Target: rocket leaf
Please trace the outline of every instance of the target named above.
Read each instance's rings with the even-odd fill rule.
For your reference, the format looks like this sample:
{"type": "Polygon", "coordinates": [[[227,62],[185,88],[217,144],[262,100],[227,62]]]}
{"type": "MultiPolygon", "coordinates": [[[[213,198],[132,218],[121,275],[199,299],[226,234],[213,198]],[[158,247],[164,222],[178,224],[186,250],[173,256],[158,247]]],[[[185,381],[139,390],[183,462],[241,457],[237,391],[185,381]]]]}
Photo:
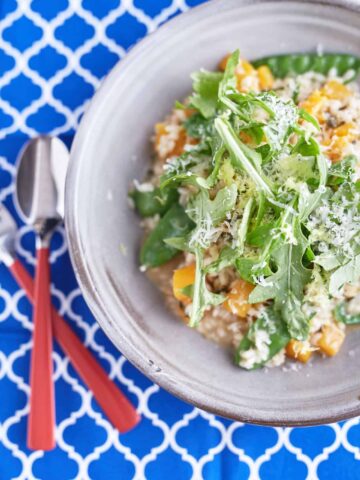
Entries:
{"type": "Polygon", "coordinates": [[[309,321],[302,311],[301,308],[305,285],[308,283],[311,277],[311,271],[303,266],[303,257],[307,247],[308,243],[302,232],[298,217],[292,216],[288,216],[288,224],[292,230],[292,241],[290,242],[285,239],[279,242],[271,255],[273,261],[277,268],[276,272],[266,278],[263,284],[257,285],[250,295],[249,300],[252,303],[264,302],[265,300],[274,299],[274,309],[281,313],[282,317],[286,323],[291,337],[299,340],[303,340],[307,338],[309,330],[309,321]]]}

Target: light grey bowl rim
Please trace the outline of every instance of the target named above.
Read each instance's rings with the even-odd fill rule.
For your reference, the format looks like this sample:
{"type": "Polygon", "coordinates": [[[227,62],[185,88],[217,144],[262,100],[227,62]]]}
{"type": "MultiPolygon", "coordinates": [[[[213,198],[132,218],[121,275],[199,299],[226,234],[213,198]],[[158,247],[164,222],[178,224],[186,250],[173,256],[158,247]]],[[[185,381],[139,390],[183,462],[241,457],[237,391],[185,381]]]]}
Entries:
{"type": "MultiPolygon", "coordinates": [[[[145,364],[140,362],[140,357],[134,353],[133,347],[125,338],[113,340],[110,326],[111,322],[106,310],[95,299],[93,284],[86,262],[80,255],[80,235],[77,227],[76,212],[73,206],[79,167],[77,152],[82,144],[86,139],[88,125],[92,117],[106,96],[106,92],[119,74],[125,74],[128,68],[139,53],[151,46],[159,31],[163,34],[170,33],[174,25],[180,26],[186,23],[190,17],[214,4],[226,5],[227,0],[212,0],[193,8],[172,19],[147,36],[138,43],[118,62],[107,76],[92,99],[76,133],[71,150],[71,159],[66,181],[65,212],[66,233],[70,257],[78,283],[86,302],[100,326],[112,342],[131,363],[155,383],[182,400],[204,410],[233,420],[268,426],[306,426],[326,424],[343,420],[360,415],[360,406],[330,416],[312,417],[305,420],[290,420],[286,422],[279,420],[266,420],[250,415],[232,415],[211,403],[194,399],[191,391],[187,392],[187,386],[180,387],[177,383],[169,383],[165,377],[160,377],[145,364]]],[[[319,5],[330,6],[360,14],[360,1],[354,0],[239,0],[239,6],[245,6],[264,3],[286,3],[319,5]]]]}

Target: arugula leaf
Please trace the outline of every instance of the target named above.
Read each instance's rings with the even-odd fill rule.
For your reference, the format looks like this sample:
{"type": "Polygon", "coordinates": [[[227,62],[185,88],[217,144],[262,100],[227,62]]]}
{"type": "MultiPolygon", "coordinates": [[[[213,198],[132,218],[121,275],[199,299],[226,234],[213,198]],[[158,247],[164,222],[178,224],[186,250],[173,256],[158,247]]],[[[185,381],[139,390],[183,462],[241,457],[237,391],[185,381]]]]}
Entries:
{"type": "Polygon", "coordinates": [[[275,223],[273,221],[272,223],[268,223],[260,225],[256,227],[250,232],[248,234],[246,240],[248,244],[253,246],[260,247],[264,246],[275,227],[275,223]]]}
{"type": "Polygon", "coordinates": [[[197,247],[207,248],[212,239],[215,227],[225,218],[227,213],[233,209],[235,205],[237,196],[237,188],[234,184],[229,187],[225,187],[219,191],[213,200],[210,199],[208,191],[202,189],[189,203],[186,212],[193,221],[196,226],[192,231],[188,232],[185,236],[168,238],[164,240],[166,244],[183,251],[194,252],[197,247]]]}
{"type": "Polygon", "coordinates": [[[209,163],[211,152],[209,147],[206,143],[202,143],[195,146],[189,151],[185,152],[179,156],[169,160],[164,167],[165,174],[160,177],[160,189],[162,190],[167,188],[176,186],[182,183],[187,184],[198,185],[197,180],[199,178],[196,173],[196,168],[202,163],[209,163]]]}
{"type": "Polygon", "coordinates": [[[291,237],[290,241],[285,238],[279,241],[271,255],[273,261],[277,267],[276,272],[265,279],[261,284],[256,286],[249,296],[249,303],[256,303],[263,302],[269,299],[274,299],[274,306],[277,311],[281,312],[282,317],[287,324],[291,337],[299,340],[303,340],[307,338],[309,331],[309,322],[305,315],[301,310],[301,306],[304,293],[304,288],[311,278],[311,271],[303,266],[303,257],[308,245],[308,241],[303,235],[298,217],[287,213],[284,224],[287,228],[291,228],[291,237]]]}
{"type": "Polygon", "coordinates": [[[244,246],[246,238],[254,203],[254,199],[250,198],[247,202],[245,206],[241,222],[240,223],[237,234],[235,238],[235,245],[238,255],[242,254],[244,250],[244,246]]]}
{"type": "Polygon", "coordinates": [[[195,93],[190,98],[190,106],[198,110],[205,118],[209,118],[215,115],[218,101],[218,96],[219,84],[223,77],[223,74],[218,72],[210,72],[202,70],[204,71],[197,72],[192,75],[193,83],[193,89],[195,93]]]}
{"type": "Polygon", "coordinates": [[[235,264],[236,260],[239,256],[243,254],[245,241],[250,219],[254,201],[251,197],[245,206],[242,218],[238,228],[237,236],[235,238],[234,246],[225,246],[220,253],[218,259],[211,263],[206,269],[206,273],[216,273],[225,268],[235,264]]]}
{"type": "Polygon", "coordinates": [[[207,271],[204,265],[203,258],[203,249],[208,247],[212,239],[214,233],[214,229],[220,222],[224,220],[228,212],[234,208],[237,197],[237,186],[234,184],[229,187],[225,187],[217,192],[215,197],[212,201],[207,190],[201,190],[188,205],[187,213],[191,219],[195,222],[196,226],[189,236],[188,245],[191,250],[195,253],[196,261],[196,266],[195,281],[193,291],[193,300],[191,308],[190,322],[190,326],[197,326],[207,308],[212,305],[217,305],[223,302],[225,298],[221,295],[215,294],[208,290],[206,284],[206,275],[207,271]]]}
{"type": "Polygon", "coordinates": [[[298,109],[300,118],[312,124],[318,131],[320,130],[320,126],[317,119],[312,115],[308,112],[302,108],[300,108],[298,109]]]}
{"type": "Polygon", "coordinates": [[[316,176],[315,167],[316,158],[313,156],[304,156],[298,153],[292,153],[289,155],[285,155],[276,162],[276,167],[279,171],[280,175],[280,180],[284,180],[292,176],[296,181],[303,182],[307,182],[312,179],[316,176]]]}
{"type": "Polygon", "coordinates": [[[263,129],[264,132],[272,153],[281,152],[285,144],[297,123],[299,116],[299,112],[293,101],[286,101],[280,98],[274,92],[265,92],[257,95],[257,100],[262,102],[261,106],[271,113],[270,117],[263,129]]]}
{"type": "Polygon", "coordinates": [[[358,282],[360,277],[360,253],[346,263],[338,268],[335,272],[331,274],[329,286],[329,293],[332,295],[336,295],[345,283],[354,284],[358,282]]]}
{"type": "Polygon", "coordinates": [[[345,182],[345,181],[350,182],[355,172],[355,165],[357,160],[354,155],[350,155],[345,157],[342,161],[332,164],[329,170],[329,178],[327,184],[333,186],[337,186],[345,182]]]}
{"type": "Polygon", "coordinates": [[[265,193],[269,197],[274,197],[271,184],[259,166],[261,162],[261,158],[257,152],[251,149],[241,142],[228,121],[222,118],[215,118],[215,127],[226,147],[231,157],[232,162],[235,168],[239,168],[247,173],[255,183],[259,190],[265,193]]]}
{"type": "Polygon", "coordinates": [[[315,255],[315,262],[327,271],[338,269],[332,272],[330,284],[331,292],[336,292],[346,281],[346,276],[349,276],[349,281],[353,281],[356,276],[356,257],[360,252],[359,238],[360,230],[360,194],[358,191],[357,183],[350,182],[344,180],[337,188],[335,192],[328,188],[321,204],[319,208],[311,215],[306,223],[307,228],[310,233],[309,237],[312,244],[315,255]]]}
{"type": "Polygon", "coordinates": [[[196,264],[195,279],[193,290],[193,299],[191,307],[191,311],[189,325],[191,327],[195,327],[198,325],[202,318],[206,309],[211,306],[215,306],[221,304],[226,298],[222,295],[216,294],[209,291],[206,285],[206,272],[203,261],[203,252],[201,248],[197,247],[195,249],[196,264]]]}
{"type": "Polygon", "coordinates": [[[189,170],[187,173],[183,173],[171,174],[163,175],[160,180],[161,180],[160,189],[164,189],[169,187],[172,188],[176,187],[181,184],[185,184],[197,186],[198,184],[198,177],[189,170]]]}
{"type": "Polygon", "coordinates": [[[292,153],[298,153],[305,157],[316,156],[320,155],[320,147],[317,141],[313,137],[308,138],[303,130],[299,128],[296,133],[299,135],[299,139],[296,145],[292,148],[292,153]]]}
{"type": "Polygon", "coordinates": [[[318,205],[322,197],[326,191],[325,185],[326,185],[328,174],[328,168],[326,160],[323,155],[320,154],[316,157],[319,174],[319,185],[317,189],[313,193],[306,195],[304,191],[299,200],[299,213],[301,221],[303,221],[308,218],[311,213],[318,205]]]}
{"type": "Polygon", "coordinates": [[[287,330],[286,325],[282,319],[272,307],[267,307],[251,325],[248,331],[241,341],[236,351],[235,358],[235,363],[241,367],[250,370],[257,369],[263,366],[287,345],[291,338],[287,330]]]}
{"type": "Polygon", "coordinates": [[[206,249],[212,238],[213,230],[220,222],[224,220],[228,212],[229,212],[234,208],[237,197],[237,186],[234,184],[229,187],[225,187],[217,192],[216,196],[212,201],[209,197],[209,194],[207,190],[201,190],[189,203],[186,211],[189,216],[195,223],[196,227],[192,233],[190,242],[189,243],[190,247],[198,245],[206,249]]]}
{"type": "Polygon", "coordinates": [[[213,187],[217,181],[220,169],[223,162],[223,157],[225,152],[225,148],[222,142],[219,142],[219,144],[216,148],[215,152],[213,156],[213,169],[210,175],[205,179],[199,177],[197,181],[200,186],[207,189],[213,187]]]}
{"type": "Polygon", "coordinates": [[[219,86],[219,94],[218,94],[220,105],[221,103],[224,109],[228,109],[239,117],[237,118],[247,123],[246,128],[250,128],[259,124],[259,122],[251,118],[251,113],[252,115],[255,106],[260,107],[272,115],[273,113],[266,103],[262,101],[258,95],[255,95],[251,92],[247,93],[239,92],[237,89],[237,80],[236,69],[239,63],[239,50],[236,50],[228,59],[224,74],[219,86]]]}
{"type": "Polygon", "coordinates": [[[218,94],[219,100],[222,104],[228,108],[236,113],[239,113],[242,117],[242,111],[239,112],[236,104],[230,99],[228,95],[237,93],[237,86],[236,69],[239,62],[239,50],[235,50],[227,60],[226,68],[219,86],[218,94]]]}
{"type": "MultiPolygon", "coordinates": [[[[282,227],[282,218],[280,217],[277,221],[272,223],[271,233],[265,238],[262,234],[262,230],[260,222],[255,221],[254,238],[255,243],[261,242],[260,238],[262,237],[264,241],[261,247],[261,252],[259,256],[245,257],[240,257],[236,259],[235,266],[241,278],[242,278],[250,283],[255,284],[261,280],[262,285],[266,284],[266,278],[272,275],[273,271],[270,267],[272,251],[275,251],[279,241],[278,237],[275,233],[280,232],[282,227]],[[259,235],[255,235],[257,231],[259,235]]],[[[287,214],[285,214],[285,219],[287,214]]]]}
{"type": "Polygon", "coordinates": [[[210,273],[212,274],[217,273],[223,269],[230,266],[235,262],[236,258],[236,250],[231,247],[227,245],[221,250],[221,251],[218,258],[216,260],[206,267],[206,273],[210,273]]]}
{"type": "Polygon", "coordinates": [[[167,190],[156,188],[152,191],[144,192],[135,189],[128,195],[134,200],[135,207],[138,212],[142,218],[153,216],[157,214],[162,215],[170,208],[170,206],[178,200],[179,195],[176,189],[167,189],[167,190]]]}
{"type": "Polygon", "coordinates": [[[201,139],[213,136],[213,122],[210,120],[205,118],[199,113],[195,113],[188,118],[184,123],[184,126],[189,136],[194,138],[201,139]]]}
{"type": "Polygon", "coordinates": [[[144,243],[140,253],[140,258],[141,264],[150,267],[156,267],[165,263],[175,256],[179,251],[174,247],[164,243],[164,239],[171,237],[178,237],[183,236],[191,230],[194,226],[194,224],[186,214],[184,208],[177,204],[174,204],[160,220],[156,227],[151,232],[144,243]]]}
{"type": "Polygon", "coordinates": [[[250,283],[255,285],[256,279],[261,278],[265,279],[273,274],[273,273],[266,261],[262,261],[259,257],[239,257],[241,258],[236,258],[235,265],[238,272],[241,278],[250,283]]]}
{"type": "Polygon", "coordinates": [[[255,226],[259,226],[264,217],[266,210],[266,206],[267,204],[266,199],[264,193],[260,192],[258,196],[258,208],[255,221],[255,226]]]}
{"type": "Polygon", "coordinates": [[[352,314],[348,313],[347,306],[347,302],[342,302],[336,306],[334,310],[335,319],[338,321],[347,325],[359,324],[360,322],[360,314],[352,314]]]}

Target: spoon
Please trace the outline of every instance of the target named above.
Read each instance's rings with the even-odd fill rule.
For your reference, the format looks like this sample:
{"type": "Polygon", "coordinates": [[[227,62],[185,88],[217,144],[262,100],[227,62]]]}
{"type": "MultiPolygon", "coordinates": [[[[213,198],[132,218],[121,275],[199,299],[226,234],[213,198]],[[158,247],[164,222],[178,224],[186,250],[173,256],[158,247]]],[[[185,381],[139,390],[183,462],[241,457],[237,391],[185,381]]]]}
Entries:
{"type": "Polygon", "coordinates": [[[35,279],[33,321],[34,321],[33,344],[30,373],[30,411],[28,419],[28,427],[27,444],[29,449],[40,450],[52,450],[55,446],[55,412],[52,357],[52,338],[49,251],[50,240],[55,229],[62,219],[64,212],[64,195],[66,172],[69,159],[69,153],[64,143],[58,138],[45,136],[41,136],[33,139],[26,144],[20,155],[16,183],[16,189],[18,205],[26,223],[32,226],[36,233],[36,249],[37,265],[35,279]]]}
{"type": "MultiPolygon", "coordinates": [[[[75,334],[67,323],[52,306],[52,322],[54,337],[63,351],[69,358],[78,374],[92,392],[98,403],[114,427],[118,429],[122,434],[135,427],[140,418],[135,409],[126,397],[110,378],[91,353],[83,344],[75,334]]],[[[8,268],[19,285],[25,292],[30,302],[34,303],[34,282],[27,270],[16,256],[15,251],[15,238],[17,227],[14,219],[4,205],[0,205],[0,259],[8,268]]]]}

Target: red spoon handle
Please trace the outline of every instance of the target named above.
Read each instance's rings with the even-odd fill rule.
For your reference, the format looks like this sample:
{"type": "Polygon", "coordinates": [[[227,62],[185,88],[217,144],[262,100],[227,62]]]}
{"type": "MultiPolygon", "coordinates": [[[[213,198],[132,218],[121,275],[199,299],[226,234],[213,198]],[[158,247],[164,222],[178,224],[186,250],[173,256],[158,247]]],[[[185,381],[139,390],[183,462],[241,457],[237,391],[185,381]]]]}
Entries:
{"type": "Polygon", "coordinates": [[[52,333],[51,310],[50,283],[49,260],[49,249],[44,247],[37,248],[37,264],[35,280],[34,302],[33,319],[34,317],[33,347],[31,358],[30,383],[31,390],[30,395],[30,411],[28,419],[28,427],[27,444],[29,449],[36,450],[52,450],[55,446],[55,415],[54,388],[52,376],[53,371],[52,362],[52,333]]]}
{"type": "MultiPolygon", "coordinates": [[[[103,368],[99,365],[94,357],[86,348],[74,333],[69,326],[52,306],[52,314],[54,335],[61,348],[68,356],[72,362],[75,368],[85,383],[93,393],[95,398],[113,425],[122,433],[130,430],[139,422],[140,418],[135,409],[125,396],[109,378],[103,368]]],[[[10,269],[14,277],[26,293],[31,302],[33,302],[33,281],[31,277],[19,260],[15,260],[10,269]]]]}

